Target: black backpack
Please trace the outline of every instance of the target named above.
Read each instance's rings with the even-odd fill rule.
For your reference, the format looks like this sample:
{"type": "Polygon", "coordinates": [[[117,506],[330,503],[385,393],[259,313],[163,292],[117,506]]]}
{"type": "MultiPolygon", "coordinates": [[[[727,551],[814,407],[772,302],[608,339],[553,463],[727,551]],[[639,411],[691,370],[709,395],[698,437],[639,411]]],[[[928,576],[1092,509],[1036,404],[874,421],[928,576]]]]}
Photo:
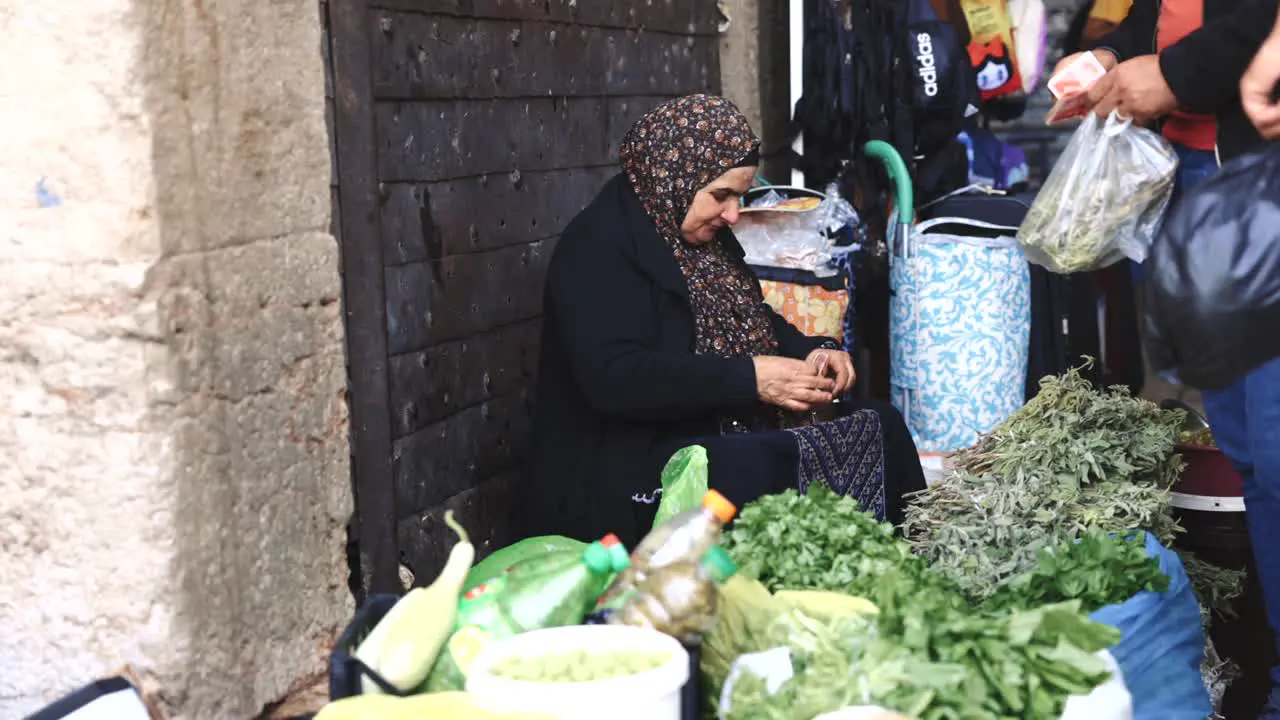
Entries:
{"type": "Polygon", "coordinates": [[[911,101],[917,150],[925,153],[955,139],[966,119],[977,115],[980,110],[980,97],[973,69],[952,25],[940,19],[929,0],[909,0],[905,43],[903,57],[910,59],[912,71],[911,101]]]}
{"type": "Polygon", "coordinates": [[[981,102],[973,68],[953,26],[939,17],[929,0],[908,0],[905,37],[901,55],[910,70],[908,81],[916,166],[914,176],[918,198],[922,203],[942,196],[968,183],[968,155],[956,138],[960,131],[968,128],[980,112],[981,102]]]}

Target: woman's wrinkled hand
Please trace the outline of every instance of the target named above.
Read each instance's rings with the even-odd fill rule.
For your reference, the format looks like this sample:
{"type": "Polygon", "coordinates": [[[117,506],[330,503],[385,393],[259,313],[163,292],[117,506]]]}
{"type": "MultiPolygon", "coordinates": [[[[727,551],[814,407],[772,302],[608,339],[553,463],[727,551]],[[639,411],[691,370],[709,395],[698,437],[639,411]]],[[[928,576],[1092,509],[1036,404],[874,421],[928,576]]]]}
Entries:
{"type": "Polygon", "coordinates": [[[774,356],[759,356],[752,358],[755,368],[758,398],[763,402],[794,412],[805,412],[815,407],[832,403],[835,381],[816,372],[816,368],[806,361],[774,356]]]}
{"type": "Polygon", "coordinates": [[[817,349],[810,353],[806,361],[814,370],[815,374],[833,378],[835,383],[833,394],[839,396],[848,392],[856,380],[856,374],[851,356],[847,352],[829,349],[817,349]]]}

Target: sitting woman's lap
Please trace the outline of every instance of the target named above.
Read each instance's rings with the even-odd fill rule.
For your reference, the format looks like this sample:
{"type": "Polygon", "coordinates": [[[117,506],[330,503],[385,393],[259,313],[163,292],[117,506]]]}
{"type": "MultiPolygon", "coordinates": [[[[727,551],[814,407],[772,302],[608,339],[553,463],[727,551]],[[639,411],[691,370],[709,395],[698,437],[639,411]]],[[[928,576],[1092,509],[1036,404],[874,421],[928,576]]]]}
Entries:
{"type": "MultiPolygon", "coordinates": [[[[883,461],[874,478],[869,474],[853,479],[883,484],[881,506],[868,509],[882,513],[885,519],[896,524],[902,521],[904,494],[925,488],[924,476],[916,449],[901,415],[889,403],[872,400],[856,400],[842,404],[842,415],[849,416],[868,410],[878,421],[879,448],[844,447],[838,442],[828,445],[814,442],[815,438],[835,432],[837,437],[848,436],[849,424],[836,420],[810,431],[793,432],[784,430],[743,434],[732,434],[667,441],[655,448],[661,464],[683,446],[700,445],[707,449],[710,471],[709,484],[740,507],[762,496],[800,487],[811,476],[823,472],[817,468],[828,464],[814,461],[825,450],[840,453],[837,463],[858,452],[878,453],[883,461]]],[[[632,498],[640,527],[651,526],[660,496],[656,493],[650,496],[632,498]]],[[[838,491],[858,497],[854,487],[836,487],[838,491]]],[[[830,484],[851,480],[846,478],[822,478],[830,484]]],[[[863,505],[873,504],[863,499],[863,505]]]]}

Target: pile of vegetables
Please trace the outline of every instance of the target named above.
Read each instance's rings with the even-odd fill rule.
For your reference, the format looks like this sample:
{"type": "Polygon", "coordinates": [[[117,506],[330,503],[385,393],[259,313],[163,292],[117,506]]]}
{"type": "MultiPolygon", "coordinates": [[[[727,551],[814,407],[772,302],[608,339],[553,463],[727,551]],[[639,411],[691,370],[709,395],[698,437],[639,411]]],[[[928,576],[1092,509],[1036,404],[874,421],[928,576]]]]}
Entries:
{"type": "MultiPolygon", "coordinates": [[[[806,719],[850,705],[876,704],[922,720],[1060,716],[1068,696],[1086,694],[1108,677],[1098,651],[1119,642],[1118,630],[1089,620],[1088,614],[1146,591],[1164,592],[1170,581],[1147,551],[1147,533],[1168,547],[1180,531],[1170,504],[1170,489],[1179,477],[1183,463],[1174,451],[1184,417],[1116,388],[1097,390],[1077,370],[1042,380],[1040,394],[975,446],[953,456],[953,474],[913,498],[904,523],[905,539],[859,510],[855,502],[821,488],[766,497],[745,506],[723,543],[740,566],[740,575],[723,588],[721,616],[703,646],[702,668],[715,705],[735,659],[744,654],[787,647],[795,675],[777,687],[750,672],[735,675],[727,693],[730,718],[806,719]],[[822,590],[866,604],[862,611],[826,612],[788,600],[795,590],[822,590]]],[[[1204,598],[1215,590],[1195,573],[1203,564],[1188,555],[1187,566],[1204,598]]]]}
{"type": "Polygon", "coordinates": [[[942,584],[944,580],[928,570],[925,560],[913,554],[910,547],[897,538],[891,525],[880,523],[859,508],[856,502],[840,496],[820,485],[814,485],[806,495],[794,490],[761,498],[743,507],[733,527],[726,533],[722,545],[738,563],[739,573],[758,580],[769,590],[810,589],[834,591],[864,597],[878,586],[886,573],[897,572],[919,585],[942,584]]]}
{"type": "MultiPolygon", "coordinates": [[[[1168,547],[1182,530],[1173,513],[1169,488],[1178,480],[1184,464],[1173,449],[1182,436],[1183,411],[1163,409],[1147,400],[1132,397],[1123,386],[1098,391],[1075,368],[1063,375],[1043,378],[1040,393],[974,446],[952,456],[953,474],[914,498],[903,525],[916,553],[958,585],[969,599],[980,603],[999,586],[1035,568],[1044,551],[1074,543],[1090,533],[1096,538],[1074,553],[1105,553],[1105,535],[1125,536],[1134,529],[1147,530],[1168,547]]],[[[1204,605],[1228,614],[1227,602],[1238,593],[1240,576],[1184,555],[1185,564],[1204,605]]],[[[1111,561],[1101,554],[1086,560],[1102,575],[1111,561]]]]}
{"type": "MultiPolygon", "coordinates": [[[[1119,640],[1116,629],[1089,621],[1082,601],[1093,602],[1108,589],[1093,579],[1040,590],[1046,599],[1028,606],[1006,599],[993,601],[992,606],[974,607],[946,575],[933,570],[888,526],[859,511],[857,503],[816,485],[804,496],[793,490],[748,504],[724,544],[740,563],[740,575],[723,588],[720,619],[703,646],[702,668],[714,700],[734,658],[779,646],[789,648],[796,675],[770,695],[763,679],[746,672],[731,685],[729,717],[774,720],[808,718],[850,705],[877,704],[921,720],[952,718],[1058,717],[1071,694],[1086,694],[1108,677],[1098,652],[1119,640]],[[821,605],[804,606],[788,600],[789,590],[814,589],[859,596],[875,612],[821,612],[821,605]]],[[[1124,537],[1113,550],[1117,565],[1135,565],[1135,584],[1152,577],[1150,564],[1133,563],[1124,537]]],[[[1051,572],[1049,554],[1039,572],[1051,572]]],[[[1117,581],[1112,592],[1129,591],[1117,581]]]]}

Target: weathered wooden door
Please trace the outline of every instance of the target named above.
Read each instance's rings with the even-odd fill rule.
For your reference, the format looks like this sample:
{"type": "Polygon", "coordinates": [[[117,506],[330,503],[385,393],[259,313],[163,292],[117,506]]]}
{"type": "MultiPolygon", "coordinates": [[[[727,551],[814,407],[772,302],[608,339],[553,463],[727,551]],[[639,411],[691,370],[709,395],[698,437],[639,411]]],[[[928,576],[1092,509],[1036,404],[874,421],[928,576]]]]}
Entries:
{"type": "Polygon", "coordinates": [[[509,542],[510,488],[518,479],[529,434],[532,381],[536,366],[543,275],[558,233],[614,171],[616,143],[637,116],[662,99],[720,87],[715,0],[327,0],[335,147],[335,225],[342,247],[350,374],[353,465],[362,567],[366,589],[393,590],[400,557],[423,581],[432,578],[452,542],[439,519],[452,508],[485,551],[509,542]]]}

